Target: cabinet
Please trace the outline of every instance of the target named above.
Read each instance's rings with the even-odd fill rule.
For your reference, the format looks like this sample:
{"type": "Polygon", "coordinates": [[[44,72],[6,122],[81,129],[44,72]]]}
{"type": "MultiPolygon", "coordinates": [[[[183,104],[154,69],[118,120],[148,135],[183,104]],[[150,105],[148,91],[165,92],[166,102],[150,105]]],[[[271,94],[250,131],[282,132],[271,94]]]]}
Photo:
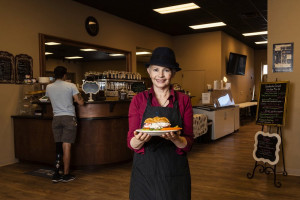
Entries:
{"type": "Polygon", "coordinates": [[[203,114],[207,115],[208,119],[212,120],[213,124],[212,125],[212,129],[211,140],[215,140],[229,134],[234,132],[236,130],[237,126],[235,126],[236,121],[235,114],[236,111],[235,106],[231,106],[213,109],[211,108],[204,107],[198,106],[200,107],[194,107],[193,110],[194,114],[203,114]]]}

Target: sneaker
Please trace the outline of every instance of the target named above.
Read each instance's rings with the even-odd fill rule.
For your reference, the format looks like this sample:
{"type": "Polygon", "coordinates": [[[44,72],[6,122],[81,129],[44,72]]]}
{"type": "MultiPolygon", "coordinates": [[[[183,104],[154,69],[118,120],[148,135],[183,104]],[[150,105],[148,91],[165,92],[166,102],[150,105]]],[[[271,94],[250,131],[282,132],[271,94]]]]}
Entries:
{"type": "Polygon", "coordinates": [[[70,174],[65,174],[67,175],[63,175],[62,180],[62,182],[67,182],[71,181],[75,179],[75,176],[70,174]]]}
{"type": "Polygon", "coordinates": [[[55,172],[52,178],[52,182],[55,183],[57,183],[63,180],[63,178],[60,174],[56,173],[55,172]]]}

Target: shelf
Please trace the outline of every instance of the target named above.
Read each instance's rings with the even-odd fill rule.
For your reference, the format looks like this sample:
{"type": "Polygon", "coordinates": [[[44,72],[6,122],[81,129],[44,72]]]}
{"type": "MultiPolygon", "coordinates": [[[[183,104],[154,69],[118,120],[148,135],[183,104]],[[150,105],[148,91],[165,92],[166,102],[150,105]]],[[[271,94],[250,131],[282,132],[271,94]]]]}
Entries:
{"type": "Polygon", "coordinates": [[[26,95],[33,95],[42,94],[46,92],[45,90],[42,90],[38,91],[31,91],[24,94],[26,95]]]}

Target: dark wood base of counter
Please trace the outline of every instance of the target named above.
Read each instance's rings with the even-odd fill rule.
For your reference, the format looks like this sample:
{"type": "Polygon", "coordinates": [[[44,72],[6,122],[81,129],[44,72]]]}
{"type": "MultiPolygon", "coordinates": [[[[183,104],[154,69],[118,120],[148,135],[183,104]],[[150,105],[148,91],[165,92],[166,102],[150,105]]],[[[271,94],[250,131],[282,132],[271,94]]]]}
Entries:
{"type": "MultiPolygon", "coordinates": [[[[132,159],[132,151],[127,146],[128,117],[109,117],[107,118],[102,118],[78,119],[78,128],[76,141],[72,148],[71,166],[79,168],[80,167],[89,167],[121,162],[127,161],[132,159]]],[[[52,121],[50,118],[16,116],[12,118],[14,122],[15,150],[15,155],[17,159],[28,161],[38,162],[53,165],[55,160],[55,145],[51,127],[52,121]]]]}

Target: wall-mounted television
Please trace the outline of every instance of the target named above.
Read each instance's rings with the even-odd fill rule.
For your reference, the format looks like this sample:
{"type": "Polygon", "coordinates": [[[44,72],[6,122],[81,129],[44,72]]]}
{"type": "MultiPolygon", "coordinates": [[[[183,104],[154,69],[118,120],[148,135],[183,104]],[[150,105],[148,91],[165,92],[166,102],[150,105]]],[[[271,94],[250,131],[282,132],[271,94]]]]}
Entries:
{"type": "Polygon", "coordinates": [[[229,75],[245,75],[246,62],[247,56],[245,55],[234,53],[231,52],[229,56],[229,59],[228,64],[226,69],[226,73],[229,75]]]}

